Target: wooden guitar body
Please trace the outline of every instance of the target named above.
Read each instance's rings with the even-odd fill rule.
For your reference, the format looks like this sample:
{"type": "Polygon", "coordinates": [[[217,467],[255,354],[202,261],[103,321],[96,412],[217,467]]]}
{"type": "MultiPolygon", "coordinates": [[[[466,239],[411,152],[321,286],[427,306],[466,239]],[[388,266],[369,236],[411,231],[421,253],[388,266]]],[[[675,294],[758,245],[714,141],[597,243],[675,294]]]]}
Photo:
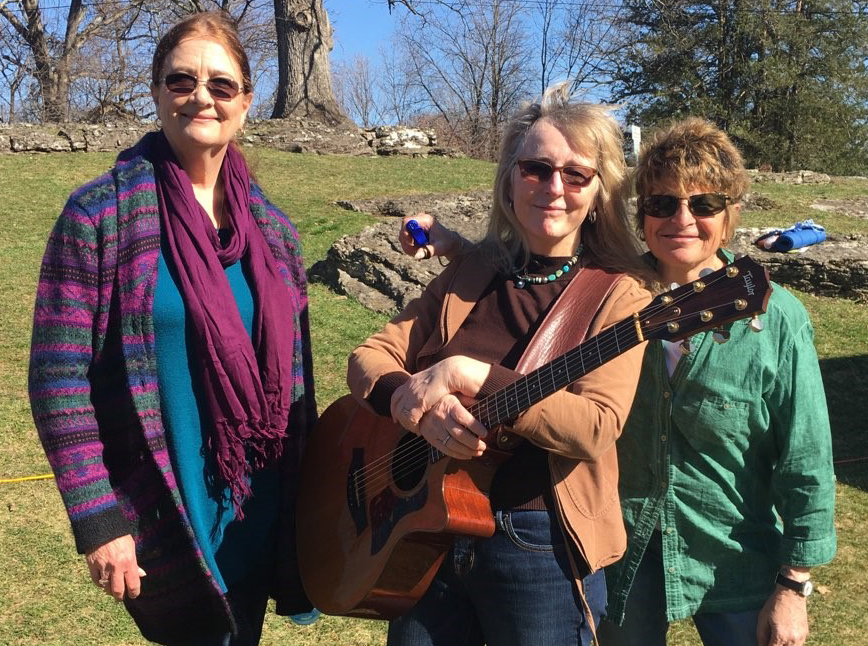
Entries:
{"type": "Polygon", "coordinates": [[[496,453],[466,462],[447,458],[430,461],[432,448],[421,438],[359,406],[351,396],[341,397],[322,414],[307,444],[300,484],[297,525],[301,575],[307,594],[316,607],[328,614],[392,620],[408,611],[426,590],[456,535],[485,537],[493,534],[495,527],[486,493],[499,460],[496,453]]]}

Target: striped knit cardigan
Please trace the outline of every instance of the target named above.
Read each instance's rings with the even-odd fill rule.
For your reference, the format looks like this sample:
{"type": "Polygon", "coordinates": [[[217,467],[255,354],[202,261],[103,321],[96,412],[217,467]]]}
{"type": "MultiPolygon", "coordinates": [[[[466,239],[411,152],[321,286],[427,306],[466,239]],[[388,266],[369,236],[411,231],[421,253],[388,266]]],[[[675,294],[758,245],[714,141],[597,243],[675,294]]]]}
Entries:
{"type": "MultiPolygon", "coordinates": [[[[147,572],[139,598],[125,602],[145,638],[162,643],[177,643],[210,632],[235,630],[226,599],[205,563],[192,531],[172,469],[161,419],[154,342],[153,302],[160,248],[160,226],[153,165],[144,157],[152,134],[119,156],[114,169],[72,193],[47,243],[36,297],[28,389],[35,423],[69,516],[78,552],[83,553],[124,534],[134,535],[139,565],[147,572]]],[[[304,441],[316,417],[312,376],[305,276],[296,230],[286,216],[267,201],[258,185],[251,185],[251,209],[285,281],[293,309],[285,314],[294,340],[292,409],[281,469],[283,483],[278,552],[273,590],[279,614],[289,614],[310,608],[297,577],[294,510],[298,465],[304,441]]]]}

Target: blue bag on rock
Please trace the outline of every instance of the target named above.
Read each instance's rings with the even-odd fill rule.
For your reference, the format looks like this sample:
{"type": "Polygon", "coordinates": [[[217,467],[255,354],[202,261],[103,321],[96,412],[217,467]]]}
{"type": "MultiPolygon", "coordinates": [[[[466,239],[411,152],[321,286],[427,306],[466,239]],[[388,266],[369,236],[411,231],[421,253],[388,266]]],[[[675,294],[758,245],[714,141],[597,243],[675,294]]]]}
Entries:
{"type": "Polygon", "coordinates": [[[778,235],[777,239],[772,247],[774,251],[786,252],[819,243],[826,239],[826,231],[823,226],[814,224],[812,220],[797,223],[791,228],[783,231],[778,235]]]}

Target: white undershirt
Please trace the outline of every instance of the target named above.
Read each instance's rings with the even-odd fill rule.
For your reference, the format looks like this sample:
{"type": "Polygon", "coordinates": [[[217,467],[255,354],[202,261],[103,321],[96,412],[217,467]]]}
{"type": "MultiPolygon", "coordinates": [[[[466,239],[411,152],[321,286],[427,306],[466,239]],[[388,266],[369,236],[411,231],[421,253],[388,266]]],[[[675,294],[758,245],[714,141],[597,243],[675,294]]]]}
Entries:
{"type": "Polygon", "coordinates": [[[667,371],[670,378],[672,376],[682,355],[680,347],[682,342],[672,342],[664,340],[663,345],[665,356],[667,371]]]}

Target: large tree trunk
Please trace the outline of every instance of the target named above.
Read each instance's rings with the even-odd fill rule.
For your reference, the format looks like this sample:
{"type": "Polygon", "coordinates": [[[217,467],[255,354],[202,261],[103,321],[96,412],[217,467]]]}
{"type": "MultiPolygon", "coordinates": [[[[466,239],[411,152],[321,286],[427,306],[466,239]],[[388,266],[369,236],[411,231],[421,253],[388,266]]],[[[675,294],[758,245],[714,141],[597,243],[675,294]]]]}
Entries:
{"type": "MultiPolygon", "coordinates": [[[[27,21],[25,25],[13,23],[27,43],[33,56],[36,78],[39,85],[42,102],[42,121],[60,122],[68,120],[68,89],[69,85],[68,56],[66,52],[55,61],[51,54],[38,0],[26,0],[20,4],[27,21]]],[[[70,16],[76,15],[81,5],[80,0],[72,0],[70,7],[70,16]]]]}
{"type": "Polygon", "coordinates": [[[332,88],[329,61],[329,54],[333,46],[333,31],[321,0],[274,0],[278,51],[279,74],[275,105],[271,118],[303,117],[315,119],[331,124],[348,121],[335,100],[332,88]]]}
{"type": "Polygon", "coordinates": [[[4,1],[0,0],[0,15],[28,47],[33,59],[34,75],[38,83],[42,106],[42,121],[66,121],[69,117],[69,96],[74,57],[78,55],[80,48],[106,26],[120,23],[128,12],[144,4],[147,0],[135,0],[107,3],[108,8],[100,8],[98,3],[85,5],[84,0],[70,0],[68,5],[55,5],[55,9],[67,8],[65,34],[61,40],[47,31],[43,18],[43,11],[38,0],[22,0],[18,4],[21,12],[17,13],[4,1]],[[89,7],[98,9],[89,16],[89,7]]]}

